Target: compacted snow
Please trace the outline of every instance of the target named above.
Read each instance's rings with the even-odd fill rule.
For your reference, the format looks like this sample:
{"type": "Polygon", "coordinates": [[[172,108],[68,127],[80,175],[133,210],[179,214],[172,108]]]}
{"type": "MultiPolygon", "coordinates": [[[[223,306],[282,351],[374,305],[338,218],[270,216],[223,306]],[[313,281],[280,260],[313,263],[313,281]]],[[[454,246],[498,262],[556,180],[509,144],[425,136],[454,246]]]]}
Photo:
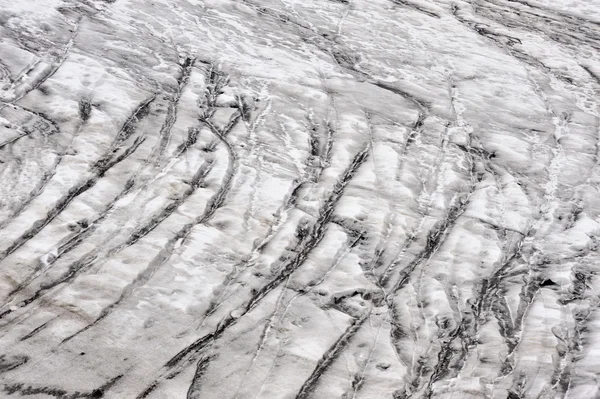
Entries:
{"type": "Polygon", "coordinates": [[[351,399],[462,398],[600,398],[600,191],[600,0],[0,0],[0,397],[67,398],[351,399]]]}

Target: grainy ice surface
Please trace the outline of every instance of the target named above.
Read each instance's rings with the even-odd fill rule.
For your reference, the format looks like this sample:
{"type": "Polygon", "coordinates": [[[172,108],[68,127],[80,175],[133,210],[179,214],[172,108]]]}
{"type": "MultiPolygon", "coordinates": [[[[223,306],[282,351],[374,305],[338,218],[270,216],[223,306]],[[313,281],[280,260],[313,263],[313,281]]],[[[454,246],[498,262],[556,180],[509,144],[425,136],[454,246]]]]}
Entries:
{"type": "Polygon", "coordinates": [[[448,399],[600,398],[600,32],[600,0],[0,0],[0,398],[373,399],[443,398],[448,399]]]}

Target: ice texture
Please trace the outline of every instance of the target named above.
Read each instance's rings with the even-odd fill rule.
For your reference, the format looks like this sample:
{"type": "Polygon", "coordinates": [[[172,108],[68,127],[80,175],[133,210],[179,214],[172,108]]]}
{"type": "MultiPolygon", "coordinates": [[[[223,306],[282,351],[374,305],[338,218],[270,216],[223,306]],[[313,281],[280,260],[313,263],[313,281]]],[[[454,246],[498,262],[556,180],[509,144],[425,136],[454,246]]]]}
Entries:
{"type": "Polygon", "coordinates": [[[0,0],[0,398],[373,399],[600,399],[600,0],[0,0]]]}

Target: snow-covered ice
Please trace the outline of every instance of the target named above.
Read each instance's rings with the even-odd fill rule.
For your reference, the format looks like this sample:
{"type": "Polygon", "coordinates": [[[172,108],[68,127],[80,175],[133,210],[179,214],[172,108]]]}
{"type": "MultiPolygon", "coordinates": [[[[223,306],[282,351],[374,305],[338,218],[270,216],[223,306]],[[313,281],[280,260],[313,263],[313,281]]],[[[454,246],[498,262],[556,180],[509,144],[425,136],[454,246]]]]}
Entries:
{"type": "Polygon", "coordinates": [[[600,398],[600,200],[600,0],[567,0],[0,0],[0,397],[70,398],[347,399],[457,399],[600,398]]]}

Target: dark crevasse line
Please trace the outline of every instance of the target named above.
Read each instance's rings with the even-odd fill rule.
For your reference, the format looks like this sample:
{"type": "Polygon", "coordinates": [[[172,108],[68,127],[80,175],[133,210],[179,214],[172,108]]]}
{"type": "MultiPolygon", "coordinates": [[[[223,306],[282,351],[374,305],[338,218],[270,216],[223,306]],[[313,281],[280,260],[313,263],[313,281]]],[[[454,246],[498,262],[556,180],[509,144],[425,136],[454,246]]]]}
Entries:
{"type": "Polygon", "coordinates": [[[214,165],[214,160],[210,158],[203,162],[192,177],[187,183],[189,187],[181,196],[170,203],[160,212],[152,217],[149,222],[133,231],[127,240],[122,244],[110,251],[109,252],[109,257],[119,252],[125,248],[131,246],[147,235],[160,225],[164,220],[170,216],[192,195],[196,192],[212,169],[214,165]]]}
{"type": "Polygon", "coordinates": [[[128,139],[136,132],[139,122],[149,114],[151,104],[156,99],[156,95],[152,95],[138,106],[134,111],[131,116],[127,118],[127,119],[103,155],[93,165],[92,169],[103,170],[106,164],[111,163],[114,156],[121,147],[122,143],[128,139]]]}
{"type": "MultiPolygon", "coordinates": [[[[384,299],[393,316],[395,307],[393,300],[394,295],[408,284],[415,269],[423,262],[431,258],[443,244],[459,218],[464,212],[468,203],[468,197],[460,199],[458,205],[456,205],[449,210],[444,220],[438,223],[428,234],[426,247],[410,263],[399,272],[397,281],[389,289],[383,288],[386,291],[384,299]]],[[[396,343],[405,336],[400,324],[395,322],[392,318],[390,334],[392,344],[396,351],[401,347],[396,343]]],[[[459,326],[453,333],[454,338],[448,341],[440,350],[438,360],[445,362],[449,362],[448,355],[450,355],[449,346],[460,333],[459,326]]],[[[414,372],[413,380],[410,385],[414,388],[418,387],[425,371],[416,369],[414,372]]],[[[412,393],[401,390],[395,393],[395,398],[409,398],[412,393]]],[[[442,364],[438,363],[433,372],[437,369],[441,370],[446,368],[442,364]]],[[[434,382],[435,375],[433,375],[430,384],[434,382]]],[[[416,366],[424,366],[420,364],[416,366]]]]}
{"type": "Polygon", "coordinates": [[[59,399],[91,399],[102,398],[105,392],[115,384],[124,376],[118,375],[107,382],[98,388],[87,392],[83,392],[77,391],[73,392],[69,392],[63,389],[49,386],[33,386],[20,383],[8,384],[4,384],[3,388],[3,392],[10,396],[17,394],[24,396],[34,396],[38,397],[41,395],[53,397],[59,399]]]}
{"type": "MultiPolygon", "coordinates": [[[[331,47],[327,47],[317,42],[310,41],[311,44],[316,46],[320,50],[330,55],[339,67],[358,75],[367,80],[367,82],[392,93],[400,96],[410,101],[426,116],[429,114],[431,104],[427,101],[416,96],[394,85],[374,78],[367,73],[357,69],[356,65],[357,57],[345,50],[337,43],[331,47]]],[[[264,7],[263,13],[275,17],[279,17],[278,13],[274,13],[264,7]]],[[[315,33],[311,28],[298,24],[302,29],[308,31],[315,33]]],[[[391,0],[394,1],[407,2],[404,0],[391,0]]],[[[286,21],[290,19],[286,15],[286,21]]],[[[320,35],[319,39],[324,39],[320,35]]],[[[249,1],[244,0],[245,4],[249,1]]]]}
{"type": "MultiPolygon", "coordinates": [[[[309,143],[311,150],[306,162],[312,164],[311,160],[318,159],[317,165],[312,168],[310,172],[306,172],[300,177],[293,182],[291,190],[284,200],[282,205],[276,212],[276,219],[262,239],[254,244],[250,254],[261,253],[274,236],[274,229],[279,226],[287,212],[296,206],[299,190],[308,183],[318,180],[324,168],[329,165],[332,152],[335,130],[331,124],[327,122],[327,139],[323,147],[317,133],[318,127],[309,120],[309,143]]],[[[212,315],[220,305],[229,287],[236,282],[238,277],[243,270],[247,268],[250,262],[251,255],[234,267],[233,271],[227,275],[223,284],[226,287],[222,294],[210,300],[209,305],[203,317],[202,325],[205,320],[212,315]]]]}
{"type": "MultiPolygon", "coordinates": [[[[392,274],[397,268],[402,255],[413,245],[420,228],[416,228],[407,239],[398,253],[398,257],[391,262],[383,271],[378,278],[377,284],[384,289],[388,286],[392,278],[392,274]]],[[[448,125],[441,138],[440,149],[436,157],[433,172],[428,177],[428,181],[436,181],[439,177],[441,166],[446,156],[447,152],[446,144],[448,140],[448,125]]],[[[424,259],[432,254],[435,249],[426,246],[436,244],[430,240],[429,237],[439,237],[439,233],[440,223],[438,222],[431,230],[428,234],[428,238],[425,249],[421,250],[413,262],[409,264],[407,268],[402,273],[417,266],[424,259]]],[[[425,114],[420,114],[414,125],[415,129],[410,133],[405,143],[405,147],[408,147],[420,131],[421,127],[426,116],[425,114]]],[[[425,217],[429,215],[430,209],[429,204],[420,217],[420,224],[425,217]]],[[[460,201],[465,201],[465,197],[457,199],[460,201]]],[[[450,210],[446,216],[450,216],[451,212],[450,210]]],[[[412,269],[408,274],[412,273],[412,269]]],[[[463,206],[468,205],[464,203],[463,206]]]]}
{"type": "Polygon", "coordinates": [[[497,2],[486,0],[488,1],[476,1],[472,8],[476,13],[511,29],[517,27],[526,30],[534,30],[541,33],[550,40],[556,43],[574,48],[582,43],[588,44],[596,50],[600,49],[600,35],[597,34],[598,26],[590,27],[586,25],[594,25],[591,21],[583,19],[579,19],[552,11],[550,14],[543,15],[522,9],[518,10],[509,6],[502,5],[497,2]],[[510,14],[509,18],[503,14],[510,14]]]}
{"type": "MultiPolygon", "coordinates": [[[[195,221],[184,226],[161,252],[151,263],[149,268],[141,275],[136,284],[138,287],[146,283],[155,271],[163,265],[169,260],[173,253],[177,242],[185,242],[194,227],[209,221],[217,210],[221,207],[231,187],[234,174],[228,173],[226,180],[221,188],[211,199],[207,205],[205,212],[202,216],[198,217],[195,221]]],[[[137,397],[144,398],[148,396],[158,385],[159,381],[155,381],[141,394],[137,397]]],[[[173,362],[173,359],[165,365],[168,369],[174,367],[178,361],[173,362]]],[[[207,336],[206,342],[213,338],[214,333],[207,336]]],[[[197,342],[200,347],[204,344],[197,342]]]]}
{"type": "MultiPolygon", "coordinates": [[[[501,375],[506,375],[512,371],[512,355],[520,339],[516,335],[520,330],[520,321],[525,313],[520,311],[514,321],[505,298],[501,295],[501,291],[504,279],[510,276],[514,276],[513,265],[521,256],[523,241],[530,236],[531,232],[523,233],[513,231],[519,238],[506,252],[499,267],[494,270],[490,276],[483,279],[478,293],[469,310],[461,314],[457,327],[450,331],[443,329],[439,339],[441,343],[441,347],[438,353],[438,361],[431,374],[425,390],[425,397],[430,398],[434,394],[433,387],[434,383],[448,377],[451,371],[455,377],[464,366],[466,357],[470,349],[477,344],[477,336],[480,326],[489,320],[488,314],[491,313],[498,321],[500,334],[504,337],[509,352],[505,359],[501,375]],[[454,343],[459,340],[459,344],[454,343]]],[[[541,275],[537,275],[533,278],[528,279],[523,289],[520,308],[528,306],[542,283],[541,275]]],[[[481,149],[470,147],[466,148],[458,147],[481,159],[487,171],[495,176],[490,165],[492,155],[481,149]]],[[[418,372],[419,376],[413,383],[413,388],[418,388],[423,372],[418,372]]],[[[494,229],[499,231],[503,237],[506,233],[506,229],[493,225],[494,229]]],[[[402,392],[398,397],[403,398],[406,392],[402,392]]]]}
{"type": "MultiPolygon", "coordinates": [[[[378,277],[374,272],[384,266],[382,258],[386,251],[385,247],[387,243],[386,237],[382,236],[377,245],[374,254],[369,263],[364,269],[365,274],[375,279],[375,284],[381,286],[389,277],[390,272],[398,261],[397,259],[389,263],[378,277]]],[[[420,111],[415,122],[413,123],[407,136],[401,148],[398,152],[398,161],[396,167],[396,172],[394,178],[396,182],[400,182],[404,168],[404,162],[408,157],[408,152],[417,137],[421,134],[424,122],[427,117],[426,113],[420,111]]],[[[390,201],[389,210],[385,217],[386,223],[390,223],[396,210],[396,203],[390,201]]],[[[414,239],[407,239],[398,253],[400,254],[405,253],[408,248],[414,243],[414,239]]]]}
{"type": "MultiPolygon", "coordinates": [[[[143,226],[135,230],[125,242],[114,247],[109,250],[107,256],[109,258],[126,248],[133,245],[152,231],[161,223],[175,212],[197,189],[202,183],[207,175],[212,169],[214,161],[205,161],[199,168],[189,183],[190,187],[185,191],[183,195],[173,201],[147,223],[143,226]]],[[[156,258],[152,260],[148,266],[129,284],[125,287],[117,300],[103,309],[97,319],[82,329],[76,332],[63,340],[61,344],[70,340],[76,336],[92,327],[105,318],[124,300],[130,296],[136,288],[146,283],[156,271],[159,267],[163,265],[168,257],[165,255],[172,252],[180,238],[178,234],[169,240],[156,258]]],[[[75,278],[77,274],[91,266],[92,262],[96,259],[96,253],[94,252],[83,258],[90,260],[79,263],[75,263],[81,267],[75,267],[71,266],[69,272],[61,278],[44,288],[46,291],[60,284],[70,281],[75,278]]]]}
{"type": "MultiPolygon", "coordinates": [[[[76,197],[95,185],[100,178],[112,167],[125,159],[134,152],[145,139],[142,137],[138,137],[135,142],[114,160],[106,164],[91,177],[69,190],[69,194],[60,199],[50,211],[45,219],[37,222],[25,233],[17,240],[0,256],[0,260],[4,259],[13,252],[22,246],[38,233],[58,215],[76,197]]],[[[25,306],[34,301],[51,287],[42,286],[33,296],[22,302],[22,305],[25,306]]],[[[6,309],[0,313],[0,319],[11,313],[12,309],[6,309]]]]}
{"type": "MultiPolygon", "coordinates": [[[[31,115],[39,118],[43,120],[47,125],[50,129],[52,134],[57,134],[61,132],[61,131],[57,123],[49,118],[47,115],[41,112],[33,111],[23,106],[0,101],[0,105],[2,106],[1,110],[7,107],[20,110],[31,115]]],[[[13,144],[20,139],[29,135],[36,132],[36,131],[32,129],[24,130],[22,134],[14,138],[5,141],[0,144],[0,151],[4,148],[13,144]]]]}
{"type": "MultiPolygon", "coordinates": [[[[465,211],[470,193],[465,196],[458,197],[458,203],[449,209],[444,219],[436,224],[427,234],[427,240],[425,246],[411,262],[397,273],[396,272],[398,260],[392,262],[376,283],[384,293],[383,300],[387,305],[391,317],[390,341],[397,357],[402,350],[398,342],[406,336],[406,332],[403,331],[401,323],[397,322],[397,313],[396,306],[393,300],[394,295],[404,287],[409,282],[413,272],[422,262],[426,261],[432,257],[442,245],[456,223],[457,219],[465,211]],[[392,278],[395,274],[396,280],[395,284],[392,278]]],[[[425,363],[418,362],[412,372],[413,377],[409,384],[414,390],[418,387],[425,371],[425,363]]],[[[411,393],[406,391],[406,386],[403,390],[396,391],[393,398],[407,398],[411,393]]],[[[408,239],[401,250],[401,254],[408,249],[414,242],[415,236],[408,239]]]]}
{"type": "MultiPolygon", "coordinates": [[[[277,218],[261,241],[256,243],[253,247],[251,254],[260,253],[268,244],[274,235],[273,228],[281,223],[284,216],[290,209],[294,208],[298,198],[298,192],[304,185],[305,180],[303,180],[294,184],[293,188],[284,201],[283,205],[279,208],[276,214],[277,218]]],[[[243,260],[233,268],[232,272],[228,274],[222,284],[225,288],[222,294],[212,298],[209,302],[208,307],[203,317],[203,321],[213,314],[223,302],[226,297],[227,289],[233,284],[238,282],[238,278],[242,271],[246,269],[250,264],[251,262],[250,257],[243,260]]]]}
{"type": "MultiPolygon", "coordinates": [[[[19,95],[12,99],[11,103],[15,103],[22,99],[31,92],[37,89],[49,79],[57,72],[67,59],[72,48],[75,40],[79,32],[80,23],[82,18],[80,17],[75,21],[74,26],[71,30],[72,34],[69,40],[65,46],[57,62],[40,76],[36,77],[30,87],[26,89],[19,95]]],[[[22,47],[35,54],[36,52],[28,48],[20,39],[18,35],[12,36],[17,40],[22,47]]],[[[24,74],[20,79],[28,75],[24,74]]]]}
{"type": "Polygon", "coordinates": [[[332,193],[321,208],[319,215],[314,225],[310,226],[300,226],[297,232],[300,241],[293,252],[297,254],[291,261],[284,265],[277,276],[267,284],[257,291],[244,309],[244,314],[255,308],[261,300],[294,271],[300,267],[306,260],[310,252],[320,243],[324,236],[327,226],[332,219],[335,208],[342,196],[345,188],[351,180],[358,169],[367,160],[369,146],[356,155],[348,168],[334,187],[332,193]]]}
{"type": "Polygon", "coordinates": [[[442,18],[438,14],[418,4],[404,0],[390,0],[395,4],[400,5],[414,10],[418,12],[420,12],[431,17],[439,19],[442,18]]]}
{"type": "MultiPolygon", "coordinates": [[[[113,256],[127,247],[133,245],[152,231],[162,222],[176,211],[197,189],[203,180],[213,167],[213,161],[207,161],[201,165],[189,183],[190,187],[186,190],[182,196],[172,202],[162,211],[156,215],[147,223],[143,226],[135,230],[126,241],[108,250],[108,257],[113,256]]],[[[85,255],[80,259],[69,266],[68,271],[56,280],[43,284],[31,297],[21,302],[23,307],[28,305],[42,296],[47,292],[59,285],[73,280],[80,273],[88,269],[98,258],[101,251],[98,248],[85,255]]],[[[85,238],[89,237],[98,225],[107,215],[117,201],[130,191],[133,184],[133,180],[129,180],[124,190],[120,193],[94,222],[80,233],[76,235],[60,247],[57,255],[50,263],[54,263],[57,259],[65,253],[71,250],[81,243],[85,238]]],[[[22,284],[10,293],[13,296],[25,286],[22,284]]],[[[0,319],[12,312],[8,309],[0,314],[0,319]]],[[[188,143],[191,145],[196,141],[188,139],[188,143]]],[[[31,281],[33,277],[27,280],[27,283],[31,281]]]]}
{"type": "MultiPolygon", "coordinates": [[[[555,9],[544,7],[538,4],[534,4],[524,0],[505,0],[509,3],[515,3],[523,5],[531,9],[536,9],[545,12],[550,13],[550,15],[556,15],[569,20],[575,23],[587,23],[600,26],[600,22],[585,18],[581,16],[567,13],[566,12],[555,9]]],[[[548,15],[532,14],[541,17],[548,17],[548,15]]],[[[484,0],[491,3],[496,5],[495,1],[484,0]]]]}
{"type": "MultiPolygon", "coordinates": [[[[470,177],[470,182],[468,190],[455,198],[456,202],[448,211],[445,218],[439,222],[429,231],[425,248],[404,268],[399,272],[397,281],[389,288],[385,287],[390,280],[385,280],[382,287],[386,293],[384,299],[393,316],[397,313],[392,297],[409,282],[415,269],[423,262],[429,260],[443,244],[451,232],[460,216],[465,212],[471,196],[482,179],[482,175],[477,172],[477,165],[473,156],[479,154],[478,150],[471,148],[470,141],[467,150],[470,167],[469,173],[470,177]]],[[[457,339],[461,339],[461,344],[464,349],[468,338],[467,329],[467,318],[461,317],[457,327],[446,335],[446,339],[441,339],[442,343],[435,366],[431,369],[427,369],[424,363],[418,363],[416,369],[412,370],[413,374],[412,381],[403,388],[394,393],[394,398],[409,398],[421,385],[421,381],[426,374],[430,374],[424,394],[428,399],[433,393],[432,388],[434,383],[452,370],[449,366],[451,361],[456,361],[454,357],[455,353],[452,346],[457,339]]],[[[405,335],[400,324],[392,319],[390,334],[392,345],[397,353],[401,347],[398,343],[405,335]]],[[[468,350],[465,349],[461,353],[463,357],[468,350]]]]}
{"type": "MultiPolygon", "coordinates": [[[[40,261],[33,274],[13,290],[9,295],[7,303],[38,276],[41,271],[46,270],[62,256],[75,248],[93,233],[99,225],[107,216],[117,202],[132,190],[135,181],[132,177],[126,184],[124,190],[113,199],[96,219],[90,222],[84,220],[83,225],[79,224],[82,229],[73,235],[59,246],[55,255],[44,262],[40,261]]],[[[108,250],[108,256],[112,256],[126,247],[134,244],[150,232],[169,216],[176,211],[183,202],[196,191],[213,166],[213,161],[207,161],[201,165],[197,172],[188,183],[190,187],[181,197],[174,201],[144,226],[135,230],[127,241],[108,250]]],[[[68,272],[55,281],[43,285],[40,290],[31,297],[22,302],[23,306],[27,305],[39,298],[46,292],[58,285],[72,280],[83,271],[88,270],[98,258],[100,252],[98,248],[85,255],[78,261],[70,265],[68,272]]],[[[139,285],[147,278],[148,271],[144,271],[131,285],[127,286],[117,302],[102,310],[100,317],[90,324],[63,340],[61,344],[66,342],[82,332],[90,328],[106,316],[139,285]]],[[[197,142],[198,128],[190,128],[187,140],[178,149],[176,156],[180,155],[197,142]]],[[[0,314],[1,318],[12,312],[6,311],[0,314]]],[[[177,239],[173,239],[167,246],[176,244],[177,239]]],[[[153,270],[154,262],[147,268],[153,270]]]]}
{"type": "Polygon", "coordinates": [[[196,370],[186,396],[186,399],[201,399],[200,393],[199,391],[201,387],[202,382],[202,378],[206,372],[211,361],[217,358],[219,355],[214,355],[212,356],[207,356],[199,360],[196,366],[196,370]]]}
{"type": "MultiPolygon", "coordinates": [[[[9,293],[9,300],[12,298],[37,276],[42,269],[50,267],[55,262],[63,255],[78,246],[81,242],[92,234],[105,217],[106,218],[118,200],[128,193],[134,185],[134,180],[130,178],[127,182],[122,192],[115,197],[105,208],[97,218],[90,223],[87,221],[80,221],[78,224],[82,229],[77,233],[72,236],[59,246],[56,254],[47,260],[47,265],[40,261],[32,274],[23,282],[9,293]]],[[[70,190],[70,193],[59,201],[48,215],[43,224],[37,224],[24,235],[24,241],[18,241],[10,248],[13,252],[36,234],[65,208],[75,197],[93,186],[103,175],[110,168],[125,159],[134,152],[137,148],[145,139],[144,137],[138,137],[131,146],[113,160],[107,163],[103,163],[101,167],[96,169],[96,175],[75,187],[70,190]]],[[[95,253],[88,257],[77,262],[70,266],[69,272],[57,281],[42,286],[33,296],[23,301],[21,305],[26,306],[38,298],[48,290],[61,282],[69,280],[77,271],[85,266],[89,266],[97,258],[95,253]]],[[[0,313],[0,319],[13,312],[12,309],[6,309],[0,313]]],[[[131,127],[131,121],[128,122],[129,130],[131,127]]]]}
{"type": "Polygon", "coordinates": [[[550,383],[552,388],[550,394],[559,394],[564,397],[568,391],[574,378],[578,377],[576,367],[578,361],[582,359],[585,354],[589,326],[591,319],[596,318],[599,306],[596,299],[596,295],[590,290],[590,283],[589,281],[592,277],[592,265],[581,266],[573,267],[572,276],[573,286],[570,288],[568,293],[561,298],[560,302],[563,306],[573,302],[577,302],[584,304],[582,307],[573,309],[572,313],[574,324],[567,332],[553,333],[564,349],[561,351],[557,345],[557,355],[561,361],[555,363],[555,371],[550,383]]]}
{"type": "Polygon", "coordinates": [[[178,107],[183,91],[189,80],[190,75],[195,62],[194,58],[187,57],[180,65],[181,71],[177,79],[177,85],[176,90],[169,102],[166,118],[161,128],[159,135],[160,139],[159,140],[157,152],[153,154],[154,158],[153,160],[155,164],[158,164],[164,155],[167,146],[171,138],[171,131],[177,119],[178,107]]]}
{"type": "MultiPolygon", "coordinates": [[[[135,289],[146,284],[158,269],[162,267],[171,257],[178,244],[183,243],[194,227],[198,225],[207,223],[218,209],[222,206],[231,187],[232,181],[238,167],[236,153],[225,138],[241,119],[241,111],[235,114],[227,125],[221,130],[217,128],[207,119],[201,119],[226,148],[229,154],[228,169],[223,184],[219,189],[209,200],[202,215],[198,216],[192,223],[188,223],[170,239],[159,253],[149,264],[131,283],[126,286],[117,300],[103,309],[98,317],[94,321],[63,340],[61,344],[67,342],[95,325],[111,314],[123,301],[132,295],[135,289]]],[[[153,230],[163,221],[177,210],[199,187],[214,165],[214,160],[210,159],[203,163],[189,182],[190,188],[179,198],[175,200],[143,226],[135,230],[125,242],[112,248],[108,253],[109,258],[125,248],[134,244],[153,230]]],[[[199,132],[198,128],[190,128],[188,132],[188,139],[176,151],[177,156],[181,154],[196,143],[199,132]]],[[[88,268],[96,260],[97,254],[93,252],[81,261],[75,264],[81,266],[74,269],[78,273],[83,267],[88,268]]],[[[58,282],[53,282],[52,287],[76,277],[72,271],[67,276],[68,280],[62,279],[58,282]]],[[[214,106],[214,99],[208,101],[210,106],[214,106]]]]}
{"type": "MultiPolygon", "coordinates": [[[[557,79],[569,84],[574,84],[574,80],[563,72],[551,68],[533,56],[518,48],[516,45],[521,44],[521,40],[515,37],[500,33],[493,30],[476,21],[471,21],[460,15],[463,11],[457,6],[459,5],[452,3],[452,15],[462,24],[471,29],[478,34],[490,40],[501,49],[505,51],[510,55],[520,62],[551,74],[557,79]]],[[[493,12],[490,15],[482,14],[483,17],[489,17],[494,21],[498,23],[503,24],[502,22],[492,18],[493,12]]]]}
{"type": "MultiPolygon", "coordinates": [[[[221,336],[224,332],[246,314],[255,308],[264,297],[274,289],[293,272],[302,265],[310,253],[321,241],[324,236],[327,225],[331,220],[335,206],[342,196],[345,188],[361,165],[366,161],[370,147],[366,146],[363,150],[359,152],[333,188],[332,192],[321,208],[317,219],[312,226],[302,226],[298,228],[296,234],[300,241],[292,252],[296,254],[293,258],[284,265],[276,276],[259,290],[254,290],[251,298],[244,304],[239,307],[239,315],[235,317],[230,314],[219,323],[215,330],[198,339],[180,351],[163,366],[166,370],[172,369],[186,363],[210,343],[221,336]]],[[[155,380],[146,390],[139,395],[138,399],[145,398],[158,387],[160,380],[155,380]]]]}
{"type": "Polygon", "coordinates": [[[25,335],[21,338],[20,337],[20,341],[25,341],[33,337],[43,330],[49,326],[51,322],[53,322],[56,318],[56,317],[40,325],[25,335]]]}
{"type": "Polygon", "coordinates": [[[311,374],[301,387],[295,399],[308,399],[317,387],[318,384],[321,377],[331,365],[336,360],[351,341],[356,333],[369,317],[370,313],[366,311],[366,314],[360,317],[354,318],[351,324],[326,352],[324,353],[322,357],[317,363],[311,374]]]}
{"type": "Polygon", "coordinates": [[[0,355],[0,374],[17,368],[29,361],[29,356],[23,355],[13,355],[15,356],[0,355]]]}
{"type": "MultiPolygon", "coordinates": [[[[315,388],[320,377],[339,356],[347,346],[362,324],[368,319],[370,311],[364,312],[359,316],[354,309],[345,307],[343,301],[348,298],[358,295],[365,299],[370,298],[365,290],[359,289],[334,296],[329,304],[322,306],[324,310],[331,308],[342,312],[352,317],[352,325],[325,353],[315,366],[315,370],[303,385],[301,391],[310,392],[315,388]]],[[[362,241],[364,237],[362,232],[355,234],[351,231],[347,231],[348,236],[346,244],[339,249],[327,270],[322,274],[320,278],[316,278],[301,288],[294,289],[288,286],[291,276],[286,279],[286,283],[275,305],[275,309],[266,323],[260,338],[259,344],[256,350],[252,363],[245,373],[244,378],[238,387],[236,398],[239,394],[239,391],[255,363],[268,338],[268,332],[274,328],[274,320],[278,311],[282,304],[280,302],[284,296],[285,290],[290,289],[297,293],[288,301],[280,320],[281,321],[294,301],[306,295],[325,280],[347,254],[362,241]]],[[[331,223],[337,223],[333,220],[331,223]]]]}
{"type": "MultiPolygon", "coordinates": [[[[132,190],[136,180],[132,178],[127,182],[123,191],[112,200],[95,220],[91,222],[84,221],[85,225],[80,231],[72,236],[64,243],[59,246],[56,255],[47,260],[45,265],[40,261],[33,274],[12,291],[8,296],[13,296],[22,289],[36,277],[41,269],[49,267],[58,260],[61,256],[75,248],[93,233],[101,222],[105,219],[118,201],[132,190]]],[[[194,188],[191,192],[187,190],[183,198],[176,201],[168,206],[162,214],[154,217],[152,225],[136,230],[124,246],[131,245],[155,228],[158,224],[175,211],[196,188],[199,183],[199,176],[194,176],[190,185],[194,188]]],[[[161,129],[161,138],[166,134],[165,125],[170,130],[175,121],[176,110],[172,110],[177,104],[181,92],[187,83],[194,61],[193,59],[187,58],[182,65],[182,71],[178,81],[178,95],[175,101],[170,103],[166,122],[161,129]]],[[[137,123],[149,112],[148,107],[155,98],[154,96],[141,104],[136,110],[133,115],[125,124],[111,145],[111,151],[125,139],[129,138],[137,123]]],[[[196,143],[200,131],[196,128],[189,128],[187,140],[179,146],[173,157],[178,157],[196,143]]],[[[91,107],[89,101],[82,100],[79,104],[80,117],[84,123],[90,117],[91,107]]],[[[89,261],[80,262],[80,266],[89,265],[89,261]]],[[[92,253],[88,258],[95,260],[96,253],[92,253]]],[[[115,252],[114,247],[109,253],[115,252]]]]}
{"type": "MultiPolygon", "coordinates": [[[[285,24],[290,23],[295,26],[303,30],[312,31],[311,27],[305,25],[295,16],[284,13],[278,12],[277,10],[259,5],[249,0],[241,0],[244,4],[256,11],[259,15],[263,16],[262,15],[270,17],[276,21],[285,24]]],[[[348,0],[329,0],[332,1],[343,2],[348,0]]]]}
{"type": "MultiPolygon", "coordinates": [[[[135,181],[133,178],[127,181],[122,191],[109,202],[96,218],[91,221],[85,220],[78,221],[75,228],[79,228],[79,230],[68,237],[58,245],[55,252],[46,256],[45,259],[38,261],[36,266],[31,274],[14,288],[9,294],[5,302],[4,306],[9,302],[20,292],[42,273],[46,271],[64,255],[76,248],[93,234],[93,233],[108,216],[118,201],[130,192],[134,185],[135,181]]],[[[4,316],[0,313],[0,318],[4,316]]]]}
{"type": "Polygon", "coordinates": [[[581,66],[590,76],[596,83],[600,85],[600,75],[596,73],[588,66],[581,65],[581,66]]]}
{"type": "MultiPolygon", "coordinates": [[[[34,199],[40,196],[46,187],[46,186],[55,175],[59,166],[71,148],[71,144],[59,152],[54,162],[49,169],[43,175],[40,181],[24,201],[22,201],[16,209],[11,212],[9,216],[5,220],[0,222],[0,230],[13,219],[21,214],[26,209],[27,209],[34,199]]],[[[77,137],[89,118],[91,113],[91,105],[88,99],[80,99],[79,106],[80,121],[71,139],[71,143],[77,137]]],[[[0,149],[3,147],[0,144],[0,149]]]]}
{"type": "MultiPolygon", "coordinates": [[[[212,86],[207,90],[205,101],[209,108],[199,120],[206,125],[226,148],[229,154],[228,168],[224,182],[216,194],[210,198],[202,215],[196,218],[192,223],[188,223],[173,236],[159,253],[141,273],[135,278],[133,282],[127,285],[117,300],[102,310],[99,317],[82,329],[64,339],[61,344],[66,342],[83,332],[88,330],[113,312],[119,304],[132,295],[135,289],[147,283],[154,273],[168,261],[173,253],[178,243],[183,242],[196,225],[206,223],[223,204],[226,196],[231,187],[232,180],[237,170],[237,156],[225,138],[241,119],[241,111],[237,112],[223,129],[216,128],[210,121],[216,101],[216,94],[227,81],[227,79],[221,79],[222,75],[211,70],[207,73],[209,82],[212,86]]],[[[134,244],[153,230],[163,221],[177,210],[199,187],[214,165],[214,160],[211,159],[202,164],[189,182],[190,187],[181,197],[173,201],[162,211],[143,226],[135,230],[125,242],[112,248],[108,253],[109,257],[134,244]]],[[[188,130],[188,138],[175,151],[175,157],[179,156],[196,143],[199,133],[199,128],[193,127],[188,130]]],[[[96,260],[96,253],[90,253],[86,260],[79,264],[87,268],[96,260]]],[[[185,64],[190,70],[193,64],[192,60],[188,59],[185,64]]],[[[76,277],[71,273],[69,279],[76,277]]],[[[182,83],[188,80],[182,78],[182,83]]]]}
{"type": "Polygon", "coordinates": [[[131,116],[127,119],[106,152],[100,158],[91,168],[92,176],[75,186],[70,188],[68,193],[55,203],[54,207],[48,212],[46,218],[36,221],[31,228],[27,230],[24,234],[0,254],[0,262],[23,245],[37,234],[57,216],[78,196],[93,187],[104,175],[108,171],[114,166],[123,161],[139,147],[145,139],[141,136],[137,138],[131,146],[127,148],[119,156],[117,153],[124,141],[133,135],[136,130],[139,121],[147,115],[149,104],[154,100],[155,96],[152,96],[135,109],[131,116]]]}
{"type": "Polygon", "coordinates": [[[437,362],[432,371],[425,390],[424,398],[431,399],[434,393],[433,388],[434,383],[443,379],[451,372],[453,368],[451,363],[457,363],[454,358],[456,351],[453,347],[455,340],[461,340],[460,345],[461,349],[460,353],[461,357],[458,362],[458,367],[461,369],[464,363],[464,359],[469,349],[465,340],[475,339],[469,335],[467,327],[467,319],[463,318],[457,327],[446,336],[442,336],[438,337],[441,343],[441,347],[438,353],[437,362]]]}
{"type": "Polygon", "coordinates": [[[94,186],[111,168],[124,160],[132,154],[144,141],[145,137],[138,137],[131,146],[125,149],[122,153],[115,157],[116,150],[111,151],[112,157],[107,157],[93,167],[93,175],[75,186],[70,188],[68,193],[55,203],[47,214],[45,218],[37,221],[24,233],[0,254],[0,262],[25,244],[34,237],[46,226],[56,218],[74,199],[94,186]]]}
{"type": "MultiPolygon", "coordinates": [[[[472,305],[472,312],[475,318],[475,322],[479,324],[485,321],[485,314],[491,310],[496,314],[499,309],[494,308],[499,306],[497,302],[501,297],[501,288],[504,281],[510,274],[513,266],[516,261],[522,257],[522,246],[524,241],[529,235],[520,235],[519,239],[506,254],[500,265],[490,276],[483,279],[481,283],[481,287],[477,296],[472,305]]],[[[497,317],[499,321],[504,320],[511,320],[511,317],[497,317]]],[[[509,328],[501,328],[501,331],[509,328]]]]}

